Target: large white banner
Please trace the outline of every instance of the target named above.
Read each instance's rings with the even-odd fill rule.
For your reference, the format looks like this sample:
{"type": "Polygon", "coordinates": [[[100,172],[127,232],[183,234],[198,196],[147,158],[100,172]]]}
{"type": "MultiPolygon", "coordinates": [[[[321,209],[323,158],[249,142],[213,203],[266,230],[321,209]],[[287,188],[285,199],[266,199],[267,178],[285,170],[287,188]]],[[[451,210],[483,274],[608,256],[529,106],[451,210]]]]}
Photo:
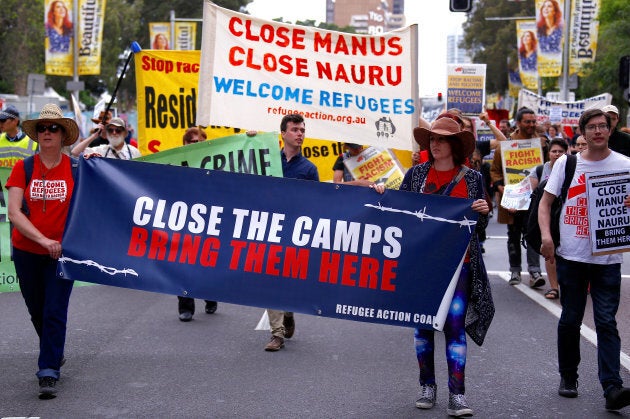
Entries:
{"type": "Polygon", "coordinates": [[[534,110],[537,116],[537,121],[541,122],[549,120],[552,113],[560,116],[558,123],[565,125],[577,125],[580,117],[584,111],[590,108],[599,108],[612,103],[612,94],[605,93],[579,101],[571,102],[555,101],[549,100],[530,91],[523,89],[519,92],[518,105],[519,109],[524,106],[534,110]]]}
{"type": "Polygon", "coordinates": [[[282,116],[291,113],[303,114],[306,120],[307,135],[312,138],[338,140],[395,149],[412,150],[412,130],[416,123],[418,114],[417,39],[417,25],[396,31],[373,36],[350,34],[263,20],[221,8],[206,0],[204,6],[202,45],[197,123],[204,126],[230,126],[263,131],[278,131],[282,116]]]}

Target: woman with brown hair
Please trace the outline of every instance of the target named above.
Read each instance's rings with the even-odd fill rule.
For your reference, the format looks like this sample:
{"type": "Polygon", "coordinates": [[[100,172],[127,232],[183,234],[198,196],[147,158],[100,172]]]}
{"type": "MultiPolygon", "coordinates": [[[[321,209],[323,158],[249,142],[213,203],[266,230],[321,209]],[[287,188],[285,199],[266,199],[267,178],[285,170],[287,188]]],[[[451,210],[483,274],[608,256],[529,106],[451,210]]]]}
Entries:
{"type": "Polygon", "coordinates": [[[60,368],[64,362],[64,351],[68,305],[74,282],[56,277],[57,260],[62,254],[61,242],[74,186],[71,158],[62,153],[62,147],[72,145],[79,136],[79,128],[74,120],[65,118],[57,105],[47,104],[43,108],[38,119],[23,122],[23,128],[27,135],[39,144],[39,153],[17,163],[13,169],[6,183],[8,191],[8,216],[13,226],[12,238],[13,256],[16,273],[20,282],[20,288],[36,332],[39,337],[38,379],[41,399],[50,399],[56,396],[55,386],[60,376],[60,368]]]}
{"type": "MultiPolygon", "coordinates": [[[[481,252],[478,234],[487,224],[489,208],[485,199],[482,177],[480,173],[465,166],[465,162],[475,149],[475,136],[469,131],[464,131],[453,118],[440,118],[433,122],[430,128],[414,128],[414,136],[421,149],[429,149],[429,161],[412,167],[406,174],[399,190],[421,193],[447,195],[452,197],[473,199],[471,208],[479,214],[475,230],[472,235],[444,327],[447,355],[449,399],[447,414],[454,416],[467,416],[473,413],[466,400],[464,383],[467,345],[466,332],[478,345],[482,344],[494,313],[494,307],[490,287],[481,252]]],[[[416,408],[429,409],[435,405],[437,388],[434,367],[434,330],[415,329],[415,345],[420,374],[421,396],[416,402],[416,408]]]]}

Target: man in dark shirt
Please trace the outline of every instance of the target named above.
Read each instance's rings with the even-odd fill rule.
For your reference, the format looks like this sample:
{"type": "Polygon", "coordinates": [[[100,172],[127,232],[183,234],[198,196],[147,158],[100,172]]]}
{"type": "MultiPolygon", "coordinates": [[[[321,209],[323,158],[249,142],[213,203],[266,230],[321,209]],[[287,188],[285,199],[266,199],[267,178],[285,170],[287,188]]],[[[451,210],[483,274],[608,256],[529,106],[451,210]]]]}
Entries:
{"type": "Polygon", "coordinates": [[[602,111],[606,113],[610,116],[611,124],[609,141],[608,145],[611,150],[618,152],[630,158],[630,134],[620,131],[617,127],[619,120],[619,112],[617,107],[613,105],[607,105],[602,108],[602,111]]]}
{"type": "MultiPolygon", "coordinates": [[[[281,155],[283,174],[285,178],[319,181],[319,176],[316,166],[302,155],[301,149],[305,136],[305,125],[304,118],[298,114],[290,114],[283,117],[280,128],[283,144],[281,155]]],[[[295,323],[293,313],[279,310],[267,309],[272,336],[270,340],[265,347],[265,351],[279,351],[284,345],[284,338],[291,338],[295,330],[295,323]]]]}

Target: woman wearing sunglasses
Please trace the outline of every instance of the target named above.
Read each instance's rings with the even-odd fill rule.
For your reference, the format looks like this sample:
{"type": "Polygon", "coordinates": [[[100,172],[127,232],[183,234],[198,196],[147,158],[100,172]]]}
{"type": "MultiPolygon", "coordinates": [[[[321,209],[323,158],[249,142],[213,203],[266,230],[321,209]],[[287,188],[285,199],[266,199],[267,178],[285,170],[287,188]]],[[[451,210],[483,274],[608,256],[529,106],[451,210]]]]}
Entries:
{"type": "Polygon", "coordinates": [[[99,135],[99,131],[94,133],[80,142],[72,149],[71,154],[76,157],[82,154],[91,155],[96,154],[102,157],[130,160],[142,156],[137,148],[124,142],[127,135],[126,123],[120,118],[112,118],[105,127],[108,144],[102,144],[95,147],[86,147],[99,135]]]}
{"type": "Polygon", "coordinates": [[[56,396],[56,383],[60,376],[60,368],[63,362],[68,307],[73,281],[56,278],[57,259],[62,255],[61,241],[74,185],[71,158],[62,153],[62,147],[72,145],[79,136],[78,125],[71,119],[65,118],[57,105],[48,104],[43,107],[38,119],[24,121],[23,129],[29,137],[39,143],[39,153],[17,162],[7,180],[8,198],[8,216],[13,226],[12,239],[14,265],[20,284],[20,288],[33,324],[39,337],[39,356],[38,361],[39,395],[40,399],[50,399],[56,396]],[[27,181],[27,170],[30,174],[30,181],[27,181]]]}

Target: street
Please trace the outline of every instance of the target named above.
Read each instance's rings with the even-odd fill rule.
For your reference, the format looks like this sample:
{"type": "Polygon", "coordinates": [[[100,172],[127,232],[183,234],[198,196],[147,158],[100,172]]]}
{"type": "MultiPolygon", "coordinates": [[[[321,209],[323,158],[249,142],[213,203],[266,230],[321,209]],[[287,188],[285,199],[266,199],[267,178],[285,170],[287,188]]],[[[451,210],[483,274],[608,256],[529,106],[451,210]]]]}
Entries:
{"type": "MultiPolygon", "coordinates": [[[[418,373],[411,329],[296,314],[296,333],[278,353],[263,351],[270,332],[255,330],[264,309],[220,303],[216,314],[204,314],[202,300],[197,300],[197,311],[191,323],[181,323],[177,316],[177,298],[173,296],[98,285],[75,288],[70,303],[65,365],[58,386],[58,398],[46,401],[37,399],[37,341],[20,293],[0,293],[0,355],[1,375],[0,417],[76,418],[81,417],[118,418],[136,417],[291,418],[331,418],[346,417],[377,418],[446,417],[448,395],[443,334],[436,333],[436,373],[438,384],[438,402],[432,410],[422,412],[413,405],[419,394],[418,373]]],[[[467,397],[476,417],[489,418],[609,417],[598,380],[596,350],[586,336],[582,341],[578,399],[559,398],[556,350],[557,301],[549,301],[527,286],[527,274],[519,287],[507,285],[507,257],[505,247],[505,228],[491,220],[485,254],[496,306],[496,316],[482,348],[468,340],[467,397]]],[[[629,386],[630,328],[627,303],[617,314],[625,361],[621,376],[629,386]]],[[[630,301],[630,278],[624,276],[622,301],[630,301]]],[[[585,317],[585,326],[593,329],[591,312],[585,317]]],[[[615,416],[630,417],[630,407],[615,416]]]]}

